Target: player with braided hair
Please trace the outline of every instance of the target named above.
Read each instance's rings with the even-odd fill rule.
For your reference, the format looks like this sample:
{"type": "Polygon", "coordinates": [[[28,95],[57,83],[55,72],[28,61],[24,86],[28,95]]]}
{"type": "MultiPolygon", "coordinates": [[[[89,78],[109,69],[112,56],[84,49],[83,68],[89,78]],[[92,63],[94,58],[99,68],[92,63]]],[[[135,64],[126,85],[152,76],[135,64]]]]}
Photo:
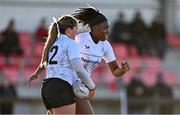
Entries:
{"type": "MultiPolygon", "coordinates": [[[[112,47],[108,41],[106,40],[108,33],[108,31],[109,27],[107,18],[100,12],[92,6],[87,6],[89,7],[80,8],[75,11],[72,15],[84,26],[86,26],[90,27],[90,32],[86,32],[76,35],[75,40],[79,45],[80,47],[80,53],[81,59],[85,68],[87,72],[91,75],[93,70],[102,62],[102,59],[104,59],[110,69],[112,73],[115,77],[119,77],[129,70],[129,64],[126,62],[121,62],[120,66],[117,63],[112,47]]],[[[78,99],[77,97],[76,102],[76,114],[93,114],[93,110],[88,100],[84,99],[78,99]]]]}

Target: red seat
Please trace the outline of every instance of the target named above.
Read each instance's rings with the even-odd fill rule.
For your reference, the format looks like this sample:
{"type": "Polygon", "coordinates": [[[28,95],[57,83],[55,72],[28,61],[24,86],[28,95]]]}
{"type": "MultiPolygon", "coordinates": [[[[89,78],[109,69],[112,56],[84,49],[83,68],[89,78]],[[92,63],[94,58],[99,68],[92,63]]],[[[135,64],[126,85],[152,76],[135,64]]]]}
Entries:
{"type": "Polygon", "coordinates": [[[115,78],[112,74],[108,68],[106,68],[106,69],[103,73],[103,78],[102,79],[104,83],[109,84],[114,81],[115,78]]]}
{"type": "Polygon", "coordinates": [[[0,67],[4,67],[5,63],[5,60],[4,56],[0,55],[0,67]]]}
{"type": "Polygon", "coordinates": [[[135,57],[131,58],[128,58],[128,62],[130,66],[130,70],[131,68],[134,69],[141,67],[142,63],[142,59],[139,57],[135,57]]]}
{"type": "Polygon", "coordinates": [[[38,57],[41,57],[43,50],[43,48],[44,44],[40,43],[35,43],[35,48],[33,56],[34,55],[38,57]]]}
{"type": "Polygon", "coordinates": [[[116,80],[112,81],[109,85],[109,90],[115,92],[113,91],[117,91],[118,87],[117,81],[116,80]]]}
{"type": "Polygon", "coordinates": [[[21,47],[22,47],[24,52],[24,56],[28,56],[32,55],[32,50],[33,46],[32,48],[33,42],[31,36],[30,37],[29,33],[25,32],[20,32],[19,36],[20,40],[21,47]]]}
{"type": "Polygon", "coordinates": [[[24,59],[24,57],[20,56],[10,55],[10,57],[8,57],[9,63],[11,65],[15,66],[19,66],[23,65],[24,59]]]}
{"type": "Polygon", "coordinates": [[[6,76],[8,80],[15,84],[17,84],[19,80],[20,72],[20,70],[18,66],[6,66],[2,68],[3,72],[3,73],[5,76],[5,78],[6,76]]]}
{"type": "Polygon", "coordinates": [[[20,32],[19,35],[20,42],[22,46],[26,46],[32,44],[32,39],[29,34],[28,32],[20,32]]]}
{"type": "Polygon", "coordinates": [[[32,56],[28,56],[30,57],[26,57],[25,62],[25,66],[30,66],[37,67],[40,63],[41,58],[40,57],[32,56]]]}
{"type": "Polygon", "coordinates": [[[176,76],[175,72],[169,70],[165,70],[163,71],[164,75],[164,80],[167,85],[171,86],[175,86],[176,82],[177,84],[176,80],[176,76]]]}
{"type": "Polygon", "coordinates": [[[138,57],[139,56],[137,50],[135,46],[131,46],[131,56],[134,57],[138,57]]]}
{"type": "Polygon", "coordinates": [[[179,37],[175,35],[168,35],[167,38],[168,43],[173,47],[176,48],[180,48],[180,37],[179,37]]]}
{"type": "Polygon", "coordinates": [[[32,48],[28,46],[24,48],[23,49],[24,53],[24,57],[27,57],[32,55],[32,48]]]}
{"type": "Polygon", "coordinates": [[[93,81],[97,84],[102,84],[103,83],[104,75],[103,77],[104,69],[106,68],[102,67],[105,65],[101,65],[101,67],[95,69],[95,71],[93,71],[92,77],[93,81]]]}
{"type": "Polygon", "coordinates": [[[22,65],[23,61],[23,58],[19,56],[11,56],[11,55],[7,58],[3,56],[0,56],[0,67],[2,67],[2,68],[8,65],[13,66],[18,66],[22,65]]]}
{"type": "Polygon", "coordinates": [[[156,72],[151,72],[148,70],[147,70],[143,71],[143,73],[141,75],[141,79],[145,85],[146,84],[147,86],[151,86],[155,85],[156,81],[156,72]]]}
{"type": "Polygon", "coordinates": [[[125,44],[114,44],[112,45],[113,49],[113,50],[115,54],[117,59],[126,59],[128,56],[127,52],[127,48],[125,44]]]}

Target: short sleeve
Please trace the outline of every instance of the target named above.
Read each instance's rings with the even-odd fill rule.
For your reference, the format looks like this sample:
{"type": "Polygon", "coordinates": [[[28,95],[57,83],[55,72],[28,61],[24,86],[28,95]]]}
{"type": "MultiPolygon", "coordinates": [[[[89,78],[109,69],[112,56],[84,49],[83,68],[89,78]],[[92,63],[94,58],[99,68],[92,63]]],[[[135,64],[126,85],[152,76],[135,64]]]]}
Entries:
{"type": "Polygon", "coordinates": [[[70,45],[69,43],[68,51],[68,55],[70,60],[72,60],[74,58],[80,58],[80,49],[78,45],[74,40],[73,43],[72,41],[70,45]]]}
{"type": "Polygon", "coordinates": [[[104,53],[103,58],[107,64],[108,63],[114,61],[116,58],[111,45],[108,41],[105,41],[104,46],[104,51],[105,49],[104,53]]]}

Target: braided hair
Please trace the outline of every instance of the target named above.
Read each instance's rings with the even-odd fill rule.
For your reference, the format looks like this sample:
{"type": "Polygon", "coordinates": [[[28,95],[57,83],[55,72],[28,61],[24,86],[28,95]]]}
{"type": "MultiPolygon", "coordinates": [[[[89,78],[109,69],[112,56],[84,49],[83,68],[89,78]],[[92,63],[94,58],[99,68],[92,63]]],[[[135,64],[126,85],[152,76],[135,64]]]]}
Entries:
{"type": "Polygon", "coordinates": [[[91,28],[95,25],[96,25],[105,21],[107,21],[106,17],[101,13],[98,11],[100,10],[98,10],[93,7],[89,6],[89,7],[80,8],[73,13],[72,16],[73,16],[77,19],[80,24],[81,22],[83,26],[89,26],[91,28]]]}

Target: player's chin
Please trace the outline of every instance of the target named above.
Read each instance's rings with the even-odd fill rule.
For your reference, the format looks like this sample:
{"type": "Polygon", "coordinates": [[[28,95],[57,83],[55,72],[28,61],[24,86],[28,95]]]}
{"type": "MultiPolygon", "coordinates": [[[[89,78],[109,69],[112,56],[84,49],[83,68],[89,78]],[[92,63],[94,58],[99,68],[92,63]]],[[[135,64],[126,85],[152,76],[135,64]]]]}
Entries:
{"type": "Polygon", "coordinates": [[[107,36],[106,35],[102,37],[101,41],[105,41],[107,38],[107,36]]]}
{"type": "Polygon", "coordinates": [[[102,39],[99,41],[105,41],[107,39],[102,39]]]}

